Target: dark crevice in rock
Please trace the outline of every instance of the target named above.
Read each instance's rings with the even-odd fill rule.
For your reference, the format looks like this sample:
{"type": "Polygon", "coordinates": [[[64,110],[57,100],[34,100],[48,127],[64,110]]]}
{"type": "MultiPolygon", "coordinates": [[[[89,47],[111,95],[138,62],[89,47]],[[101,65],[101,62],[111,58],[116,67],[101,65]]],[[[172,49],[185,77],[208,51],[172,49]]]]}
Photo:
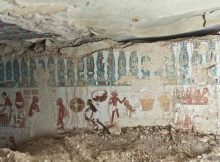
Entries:
{"type": "MultiPolygon", "coordinates": [[[[179,34],[175,35],[164,36],[160,37],[146,37],[132,38],[124,40],[118,41],[121,42],[127,42],[144,43],[150,43],[160,41],[169,41],[169,40],[182,38],[187,39],[191,37],[200,37],[210,35],[217,35],[217,34],[220,30],[220,25],[216,25],[211,27],[205,27],[205,25],[203,30],[194,31],[186,33],[179,34]]],[[[204,26],[206,23],[206,21],[204,17],[204,26]]]]}

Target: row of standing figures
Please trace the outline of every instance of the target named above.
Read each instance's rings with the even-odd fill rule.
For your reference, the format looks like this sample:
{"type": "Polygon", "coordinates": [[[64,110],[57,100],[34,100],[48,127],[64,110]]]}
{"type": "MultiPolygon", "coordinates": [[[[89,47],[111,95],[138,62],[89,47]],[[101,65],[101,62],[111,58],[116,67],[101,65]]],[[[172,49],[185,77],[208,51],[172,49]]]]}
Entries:
{"type": "MultiPolygon", "coordinates": [[[[20,92],[16,92],[16,97],[15,106],[17,109],[17,111],[14,107],[10,98],[7,94],[8,93],[4,92],[2,93],[3,103],[0,103],[0,116],[1,114],[0,122],[0,126],[4,126],[15,127],[24,128],[25,126],[25,120],[24,105],[24,99],[20,92]]],[[[31,117],[37,112],[40,112],[39,106],[38,101],[39,103],[39,100],[37,96],[33,96],[32,99],[32,101],[28,112],[28,116],[31,117]]]]}
{"type": "MultiPolygon", "coordinates": [[[[112,95],[109,100],[108,103],[109,107],[111,108],[110,119],[110,126],[114,124],[115,120],[115,119],[120,117],[119,113],[118,104],[122,104],[123,103],[126,109],[126,114],[130,117],[135,111],[134,107],[133,107],[125,97],[122,99],[121,100],[118,96],[118,92],[114,91],[110,94],[112,95]]],[[[84,113],[84,117],[88,124],[88,125],[94,129],[98,129],[101,127],[106,130],[107,130],[107,127],[99,120],[98,111],[92,99],[88,99],[87,102],[87,108],[84,113]]],[[[58,129],[64,129],[64,119],[68,114],[66,109],[63,103],[63,99],[62,98],[58,98],[56,102],[56,103],[58,110],[58,114],[57,123],[58,129]]]]}
{"type": "MultiPolygon", "coordinates": [[[[1,94],[4,101],[5,102],[0,104],[1,110],[0,108],[0,113],[1,115],[5,115],[7,117],[3,120],[5,121],[0,121],[1,126],[6,126],[24,128],[25,126],[25,121],[24,108],[23,110],[24,104],[24,99],[20,92],[16,92],[16,98],[15,105],[17,108],[17,113],[13,106],[12,102],[10,98],[5,91],[1,94]]],[[[120,104],[124,103],[124,105],[126,108],[126,112],[130,118],[132,116],[131,115],[135,110],[130,104],[128,100],[125,98],[121,100],[118,96],[118,93],[115,91],[113,91],[110,98],[108,102],[109,107],[111,107],[111,112],[110,116],[111,124],[113,124],[115,120],[116,117],[119,118],[119,113],[118,106],[119,102],[120,104]]],[[[92,99],[88,99],[87,104],[88,107],[85,111],[85,119],[86,121],[94,126],[94,128],[98,128],[100,126],[105,127],[104,125],[99,119],[97,112],[98,111],[96,107],[93,103],[92,99]]],[[[58,98],[56,102],[57,108],[58,108],[57,119],[57,127],[60,129],[64,129],[64,118],[68,116],[68,113],[63,103],[63,99],[62,98],[58,98]]],[[[28,116],[31,117],[40,112],[39,105],[39,100],[37,96],[33,96],[31,104],[28,112],[28,116]]]]}

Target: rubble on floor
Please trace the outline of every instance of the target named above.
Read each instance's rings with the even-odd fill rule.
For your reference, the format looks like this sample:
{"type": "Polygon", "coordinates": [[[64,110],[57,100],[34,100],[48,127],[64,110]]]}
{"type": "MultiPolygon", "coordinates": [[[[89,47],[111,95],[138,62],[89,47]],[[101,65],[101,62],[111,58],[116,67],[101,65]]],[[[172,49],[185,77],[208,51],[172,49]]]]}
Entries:
{"type": "Polygon", "coordinates": [[[85,129],[76,129],[70,132],[57,135],[50,137],[45,137],[34,139],[22,144],[15,152],[8,149],[0,149],[0,162],[6,162],[13,161],[24,162],[28,161],[41,162],[84,162],[142,162],[148,161],[155,162],[184,162],[188,161],[195,162],[199,161],[207,162],[220,161],[220,147],[215,135],[203,135],[201,134],[176,130],[169,126],[165,127],[138,127],[122,128],[120,133],[113,134],[109,134],[102,131],[96,131],[85,129]]]}

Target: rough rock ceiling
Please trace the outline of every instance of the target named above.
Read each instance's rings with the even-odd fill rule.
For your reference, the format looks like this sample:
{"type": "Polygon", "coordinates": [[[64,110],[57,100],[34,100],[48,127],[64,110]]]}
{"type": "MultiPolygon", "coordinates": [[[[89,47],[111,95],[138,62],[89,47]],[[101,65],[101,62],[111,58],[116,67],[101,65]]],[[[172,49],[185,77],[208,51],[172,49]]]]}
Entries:
{"type": "Polygon", "coordinates": [[[22,28],[15,24],[12,24],[6,23],[0,20],[0,40],[23,40],[37,38],[41,38],[50,37],[53,35],[51,34],[45,34],[47,33],[39,34],[38,33],[28,30],[26,30],[22,28]]]}
{"type": "Polygon", "coordinates": [[[0,19],[6,22],[14,23],[19,25],[26,29],[42,33],[51,33],[60,35],[67,39],[72,39],[87,35],[91,32],[101,37],[110,38],[116,40],[122,40],[147,37],[157,37],[173,35],[191,32],[215,27],[216,25],[220,24],[220,0],[170,0],[119,0],[65,0],[0,0],[0,19]]]}

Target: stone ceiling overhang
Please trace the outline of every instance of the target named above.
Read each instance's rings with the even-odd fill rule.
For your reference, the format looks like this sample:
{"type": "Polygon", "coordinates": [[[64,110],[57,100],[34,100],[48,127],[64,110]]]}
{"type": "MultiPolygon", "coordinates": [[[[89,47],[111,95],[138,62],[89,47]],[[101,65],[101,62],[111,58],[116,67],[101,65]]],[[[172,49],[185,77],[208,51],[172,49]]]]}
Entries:
{"type": "Polygon", "coordinates": [[[211,28],[220,24],[220,0],[170,0],[119,0],[121,1],[115,0],[63,0],[2,0],[0,3],[0,19],[3,21],[16,24],[25,29],[41,33],[50,33],[61,36],[65,39],[69,40],[81,37],[92,33],[99,37],[110,38],[114,40],[123,40],[143,38],[164,37],[197,31],[211,28]]]}

